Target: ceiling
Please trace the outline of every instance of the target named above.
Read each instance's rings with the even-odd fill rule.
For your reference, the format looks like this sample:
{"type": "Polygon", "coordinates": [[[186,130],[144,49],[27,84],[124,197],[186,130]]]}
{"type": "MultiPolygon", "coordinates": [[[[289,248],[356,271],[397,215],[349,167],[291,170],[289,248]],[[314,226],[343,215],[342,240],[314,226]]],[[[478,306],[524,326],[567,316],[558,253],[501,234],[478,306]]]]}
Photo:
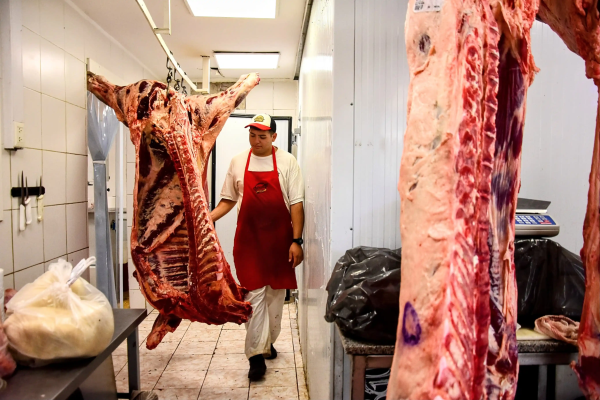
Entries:
{"type": "MultiPolygon", "coordinates": [[[[296,57],[301,36],[302,23],[306,0],[279,0],[276,19],[250,19],[194,17],[188,9],[184,0],[171,0],[172,35],[162,35],[177,61],[192,80],[200,81],[202,77],[202,56],[211,56],[211,67],[217,66],[213,51],[253,52],[280,52],[279,67],[274,70],[247,71],[243,70],[220,70],[225,79],[215,72],[211,73],[211,80],[234,80],[244,73],[259,72],[262,79],[294,79],[296,57]]],[[[166,76],[166,57],[136,1],[132,0],[73,0],[71,1],[119,42],[158,77],[166,76]]],[[[144,0],[157,26],[161,27],[163,19],[163,0],[144,0]]]]}

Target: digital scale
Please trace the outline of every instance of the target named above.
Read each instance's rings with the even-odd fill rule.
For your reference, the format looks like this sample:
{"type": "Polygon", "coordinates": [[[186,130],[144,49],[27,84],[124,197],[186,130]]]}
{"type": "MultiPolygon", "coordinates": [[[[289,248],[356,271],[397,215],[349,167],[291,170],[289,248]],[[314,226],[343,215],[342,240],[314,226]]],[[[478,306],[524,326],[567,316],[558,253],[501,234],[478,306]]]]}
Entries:
{"type": "Polygon", "coordinates": [[[518,198],[515,222],[515,236],[531,236],[550,237],[557,236],[560,231],[560,227],[552,217],[547,214],[547,210],[551,202],[547,201],[518,198]]]}

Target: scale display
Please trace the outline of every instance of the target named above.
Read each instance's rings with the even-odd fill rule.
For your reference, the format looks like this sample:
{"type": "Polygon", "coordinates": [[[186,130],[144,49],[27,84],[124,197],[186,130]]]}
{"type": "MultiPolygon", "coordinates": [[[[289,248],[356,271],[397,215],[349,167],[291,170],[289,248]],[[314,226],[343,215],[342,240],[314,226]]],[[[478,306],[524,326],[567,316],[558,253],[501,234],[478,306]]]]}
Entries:
{"type": "Polygon", "coordinates": [[[560,227],[549,215],[539,214],[517,214],[515,218],[515,236],[537,236],[550,237],[558,235],[560,231],[560,227]]]}

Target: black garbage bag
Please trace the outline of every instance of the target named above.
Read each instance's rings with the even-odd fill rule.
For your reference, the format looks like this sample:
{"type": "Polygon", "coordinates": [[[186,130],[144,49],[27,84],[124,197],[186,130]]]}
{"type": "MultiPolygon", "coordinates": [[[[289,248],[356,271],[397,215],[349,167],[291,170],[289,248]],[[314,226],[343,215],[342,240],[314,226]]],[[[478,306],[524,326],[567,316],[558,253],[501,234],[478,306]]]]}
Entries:
{"type": "Polygon", "coordinates": [[[347,251],[343,257],[337,262],[327,286],[328,298],[325,319],[329,322],[335,322],[346,336],[364,340],[375,343],[388,343],[393,344],[395,340],[399,314],[399,302],[401,249],[393,250],[383,248],[363,247],[357,247],[347,251]]]}
{"type": "Polygon", "coordinates": [[[529,238],[515,240],[515,261],[518,292],[518,323],[531,328],[537,318],[547,315],[564,315],[576,321],[580,320],[585,290],[585,275],[583,265],[580,257],[562,247],[561,245],[549,239],[529,238]]]}

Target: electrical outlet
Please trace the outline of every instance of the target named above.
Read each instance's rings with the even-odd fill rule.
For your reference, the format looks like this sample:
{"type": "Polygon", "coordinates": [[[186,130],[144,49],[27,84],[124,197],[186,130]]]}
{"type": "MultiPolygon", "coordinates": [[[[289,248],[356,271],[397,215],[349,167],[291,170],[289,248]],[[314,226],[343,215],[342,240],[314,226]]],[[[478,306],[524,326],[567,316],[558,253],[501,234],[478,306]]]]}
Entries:
{"type": "Polygon", "coordinates": [[[14,147],[17,148],[23,148],[24,146],[25,138],[24,123],[16,122],[14,122],[14,147]]]}

